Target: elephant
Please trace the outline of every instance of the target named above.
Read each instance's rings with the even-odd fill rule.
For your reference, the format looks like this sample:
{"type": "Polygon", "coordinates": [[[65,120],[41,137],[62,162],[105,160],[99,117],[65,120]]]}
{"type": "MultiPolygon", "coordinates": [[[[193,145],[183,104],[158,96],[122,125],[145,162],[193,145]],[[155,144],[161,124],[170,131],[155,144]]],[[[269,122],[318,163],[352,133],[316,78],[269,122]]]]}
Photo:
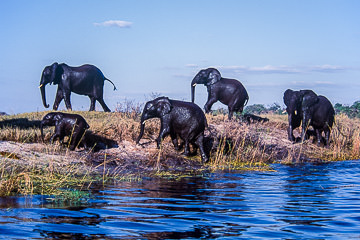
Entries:
{"type": "Polygon", "coordinates": [[[316,132],[317,144],[320,147],[322,135],[323,130],[325,134],[325,146],[329,146],[330,140],[330,134],[333,124],[335,120],[335,111],[333,106],[329,100],[325,96],[317,95],[319,96],[308,95],[304,95],[302,103],[302,111],[303,115],[302,124],[302,140],[304,140],[306,130],[308,126],[312,126],[316,132]]]}
{"type": "Polygon", "coordinates": [[[115,91],[116,89],[115,84],[104,76],[102,72],[97,67],[88,64],[77,67],[72,67],[65,64],[66,63],[59,64],[56,62],[49,66],[46,66],[43,70],[39,87],[41,91],[42,101],[45,108],[50,106],[46,103],[45,88],[46,84],[50,83],[55,85],[58,84],[58,87],[53,107],[53,110],[57,110],[60,103],[64,98],[66,107],[68,110],[72,109],[70,101],[70,94],[73,92],[82,95],[86,95],[90,98],[91,102],[89,111],[95,111],[95,102],[98,101],[105,112],[110,112],[110,110],[105,103],[103,99],[103,91],[104,81],[106,80],[113,84],[115,91]]]}
{"type": "Polygon", "coordinates": [[[73,114],[58,112],[52,112],[45,115],[42,120],[40,124],[41,136],[44,143],[43,127],[50,126],[55,126],[55,132],[51,138],[49,143],[53,143],[57,137],[62,144],[65,136],[69,136],[69,150],[75,150],[76,146],[78,146],[86,131],[89,127],[85,119],[81,116],[77,114],[73,114]]]}
{"type": "Polygon", "coordinates": [[[325,97],[317,94],[311,90],[306,90],[294,91],[288,88],[284,93],[284,102],[287,107],[286,110],[288,114],[288,120],[289,124],[288,131],[288,139],[294,142],[296,140],[293,134],[293,130],[298,127],[302,126],[301,141],[304,141],[308,136],[313,135],[307,128],[311,125],[314,129],[317,141],[318,147],[322,140],[322,132],[325,131],[325,145],[328,146],[329,144],[330,133],[334,120],[335,112],[333,107],[330,101],[325,97]]]}
{"type": "Polygon", "coordinates": [[[293,142],[297,141],[296,140],[293,134],[293,130],[299,127],[300,127],[303,116],[302,115],[302,111],[301,104],[303,95],[306,94],[316,95],[312,90],[308,90],[294,91],[290,89],[287,89],[284,93],[283,99],[286,106],[286,110],[288,114],[288,120],[289,124],[288,131],[288,139],[293,142]]]}
{"type": "Polygon", "coordinates": [[[207,87],[208,95],[208,99],[204,107],[206,113],[210,112],[212,106],[215,102],[219,101],[224,104],[228,106],[228,117],[229,121],[233,116],[233,112],[237,112],[242,113],[244,107],[247,103],[249,99],[248,93],[244,87],[239,81],[234,79],[222,78],[220,73],[217,69],[213,68],[208,68],[200,71],[193,79],[191,83],[191,101],[194,102],[195,86],[198,84],[203,84],[207,87]]]}
{"type": "Polygon", "coordinates": [[[244,114],[243,117],[246,121],[248,125],[249,124],[252,122],[252,123],[257,122],[264,123],[269,121],[269,119],[265,117],[265,118],[252,114],[244,114]]]}
{"type": "Polygon", "coordinates": [[[168,97],[160,97],[147,102],[144,107],[141,118],[141,126],[140,133],[136,141],[137,145],[138,144],[143,135],[145,126],[145,121],[152,118],[160,118],[161,124],[159,135],[157,139],[157,146],[159,149],[163,139],[168,135],[170,135],[175,149],[179,150],[178,142],[177,138],[180,137],[185,143],[185,148],[183,153],[186,157],[190,155],[190,142],[195,148],[199,147],[202,161],[208,162],[209,160],[204,148],[204,131],[207,126],[207,121],[204,113],[199,106],[193,103],[169,99],[168,97]]]}

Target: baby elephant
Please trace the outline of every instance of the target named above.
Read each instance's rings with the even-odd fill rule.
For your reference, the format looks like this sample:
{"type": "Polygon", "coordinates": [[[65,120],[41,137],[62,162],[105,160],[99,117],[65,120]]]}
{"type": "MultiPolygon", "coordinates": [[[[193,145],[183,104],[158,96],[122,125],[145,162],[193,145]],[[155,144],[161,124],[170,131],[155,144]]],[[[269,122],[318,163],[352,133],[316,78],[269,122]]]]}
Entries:
{"type": "Polygon", "coordinates": [[[53,143],[58,137],[60,142],[63,142],[65,136],[68,136],[70,140],[69,147],[70,150],[74,150],[79,143],[79,142],[84,135],[85,131],[89,128],[89,126],[83,117],[77,114],[72,114],[57,112],[51,112],[44,116],[41,122],[40,127],[42,139],[44,142],[43,127],[46,126],[55,126],[55,134],[51,137],[50,142],[53,143]]]}
{"type": "Polygon", "coordinates": [[[252,121],[253,123],[256,122],[260,122],[264,123],[269,121],[269,119],[268,118],[264,118],[253,114],[244,114],[243,116],[244,118],[247,122],[249,125],[252,121]]]}
{"type": "Polygon", "coordinates": [[[204,162],[208,162],[208,157],[204,149],[204,131],[207,126],[206,118],[202,110],[194,103],[172,100],[166,97],[160,97],[147,102],[144,108],[141,119],[141,126],[140,133],[136,142],[138,144],[143,135],[145,126],[145,120],[153,118],[160,118],[161,122],[161,126],[159,135],[157,139],[157,145],[159,149],[162,140],[168,135],[170,135],[174,146],[177,151],[179,149],[177,137],[180,137],[185,143],[184,155],[190,155],[190,143],[197,147],[200,149],[201,157],[204,162]]]}

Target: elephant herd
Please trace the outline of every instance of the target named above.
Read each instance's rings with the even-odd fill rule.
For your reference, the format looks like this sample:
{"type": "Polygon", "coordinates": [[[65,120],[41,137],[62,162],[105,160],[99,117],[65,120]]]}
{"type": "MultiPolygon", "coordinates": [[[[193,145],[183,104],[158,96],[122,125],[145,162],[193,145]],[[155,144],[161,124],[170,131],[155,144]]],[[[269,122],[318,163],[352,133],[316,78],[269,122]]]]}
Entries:
{"type": "MultiPolygon", "coordinates": [[[[173,100],[166,97],[159,97],[146,103],[142,113],[140,125],[140,133],[136,141],[137,145],[143,136],[146,120],[153,118],[160,118],[161,124],[159,136],[156,141],[159,149],[163,139],[169,135],[176,150],[180,149],[178,137],[184,142],[184,155],[190,155],[190,143],[195,151],[199,148],[202,161],[206,162],[210,159],[204,149],[204,130],[208,126],[204,112],[194,103],[195,95],[195,86],[202,83],[207,87],[208,99],[204,107],[206,113],[210,112],[213,104],[218,101],[228,106],[228,120],[232,118],[234,112],[242,112],[249,99],[246,89],[238,80],[223,78],[218,70],[214,68],[208,68],[200,71],[193,79],[191,83],[191,102],[173,100]]],[[[288,115],[288,139],[293,142],[303,141],[313,135],[319,146],[323,142],[328,147],[331,128],[334,122],[335,111],[329,100],[323,96],[319,96],[311,90],[294,91],[289,89],[284,92],[284,101],[288,115]],[[295,138],[292,131],[301,125],[302,129],[301,138],[295,138]],[[324,131],[325,138],[321,135],[324,131]],[[313,130],[308,129],[311,125],[313,130]]],[[[109,81],[116,88],[113,82],[106,78],[99,68],[92,65],[83,65],[79,67],[71,67],[65,64],[54,63],[44,68],[39,86],[44,107],[48,108],[45,93],[45,87],[48,83],[58,85],[53,110],[57,110],[60,103],[64,99],[67,110],[71,110],[70,96],[71,92],[87,96],[91,99],[90,111],[95,110],[95,101],[99,102],[105,112],[110,111],[103,99],[103,88],[105,80],[109,81]]],[[[51,112],[44,116],[41,122],[41,134],[43,139],[43,126],[55,126],[55,132],[50,140],[52,142],[58,138],[62,142],[65,136],[70,136],[69,149],[74,150],[79,144],[89,126],[83,117],[77,114],[51,112]]],[[[245,118],[248,123],[255,121],[265,122],[269,119],[247,114],[245,118]]]]}

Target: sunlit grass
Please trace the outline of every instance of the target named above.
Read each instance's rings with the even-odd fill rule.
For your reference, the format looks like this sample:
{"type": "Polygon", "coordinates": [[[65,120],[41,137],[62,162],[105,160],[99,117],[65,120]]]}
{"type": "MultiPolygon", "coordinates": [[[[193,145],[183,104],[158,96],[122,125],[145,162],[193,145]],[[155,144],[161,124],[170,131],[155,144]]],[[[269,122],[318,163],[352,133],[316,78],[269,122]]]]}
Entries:
{"type": "MultiPolygon", "coordinates": [[[[0,152],[0,196],[41,194],[55,197],[49,197],[55,201],[75,201],[72,199],[86,199],[88,191],[96,184],[104,185],[116,181],[140,181],[143,176],[154,176],[168,178],[179,178],[191,176],[200,176],[207,172],[241,170],[248,170],[267,171],[271,170],[271,163],[278,161],[285,163],[299,162],[305,159],[328,161],[355,159],[360,158],[360,119],[351,119],[344,115],[336,115],[336,124],[332,129],[330,147],[319,147],[310,140],[300,143],[294,144],[287,140],[287,116],[270,114],[262,117],[270,118],[269,122],[249,125],[235,119],[229,121],[224,113],[215,115],[207,114],[209,128],[205,131],[205,135],[213,139],[209,163],[202,163],[199,154],[192,157],[184,157],[174,150],[169,137],[164,140],[161,149],[154,149],[146,143],[142,151],[149,153],[149,160],[138,160],[140,164],[147,164],[154,172],[143,172],[139,175],[134,173],[124,174],[120,169],[113,169],[109,165],[105,150],[103,154],[104,161],[93,166],[86,162],[86,153],[82,154],[84,159],[80,159],[81,164],[62,164],[56,163],[49,159],[40,164],[38,160],[24,164],[16,153],[5,151],[0,152]],[[166,170],[171,164],[186,161],[189,167],[182,171],[166,170]],[[176,158],[171,163],[170,158],[176,158]]],[[[90,126],[89,131],[96,135],[113,140],[119,143],[126,142],[133,147],[140,130],[140,123],[141,107],[132,103],[125,103],[118,106],[118,112],[107,113],[103,112],[71,112],[82,115],[90,126]]],[[[0,140],[24,143],[42,143],[39,125],[39,121],[49,112],[35,112],[9,116],[0,116],[0,140]]],[[[159,118],[147,121],[143,139],[155,146],[154,142],[158,135],[160,124],[159,118]]],[[[47,144],[38,152],[52,155],[69,156],[70,152],[67,148],[58,144],[51,145],[47,144]]],[[[54,128],[44,128],[45,143],[48,143],[54,128]]]]}

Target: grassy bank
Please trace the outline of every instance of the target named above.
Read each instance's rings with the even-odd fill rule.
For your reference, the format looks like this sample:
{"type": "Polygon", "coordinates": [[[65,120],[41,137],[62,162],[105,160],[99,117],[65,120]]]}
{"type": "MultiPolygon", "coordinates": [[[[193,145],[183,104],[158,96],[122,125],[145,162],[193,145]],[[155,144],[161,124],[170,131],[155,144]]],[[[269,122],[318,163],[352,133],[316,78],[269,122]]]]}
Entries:
{"type": "Polygon", "coordinates": [[[0,121],[0,143],[0,195],[23,194],[40,194],[79,197],[78,192],[73,193],[73,189],[80,191],[86,191],[94,184],[100,183],[104,184],[115,180],[135,180],[145,176],[157,176],[166,177],[177,176],[222,170],[269,170],[269,163],[280,161],[284,163],[291,163],[305,161],[331,161],[351,159],[358,159],[360,155],[360,123],[358,119],[351,119],[344,115],[336,115],[336,123],[331,134],[331,144],[329,148],[318,147],[309,140],[303,143],[293,144],[287,140],[287,115],[266,115],[270,122],[247,125],[239,120],[228,121],[226,115],[207,115],[209,126],[205,133],[210,154],[210,163],[202,164],[199,156],[185,157],[175,151],[169,137],[165,139],[161,149],[157,149],[154,141],[158,134],[160,124],[158,119],[147,121],[145,134],[139,145],[134,144],[139,132],[139,109],[130,109],[123,112],[106,113],[102,112],[74,112],[82,115],[87,121],[90,127],[87,137],[91,144],[95,145],[96,153],[82,150],[70,151],[64,146],[57,144],[50,145],[48,142],[53,132],[53,128],[46,128],[44,132],[46,144],[42,143],[39,126],[41,118],[48,112],[27,113],[9,116],[1,116],[0,121]]]}

